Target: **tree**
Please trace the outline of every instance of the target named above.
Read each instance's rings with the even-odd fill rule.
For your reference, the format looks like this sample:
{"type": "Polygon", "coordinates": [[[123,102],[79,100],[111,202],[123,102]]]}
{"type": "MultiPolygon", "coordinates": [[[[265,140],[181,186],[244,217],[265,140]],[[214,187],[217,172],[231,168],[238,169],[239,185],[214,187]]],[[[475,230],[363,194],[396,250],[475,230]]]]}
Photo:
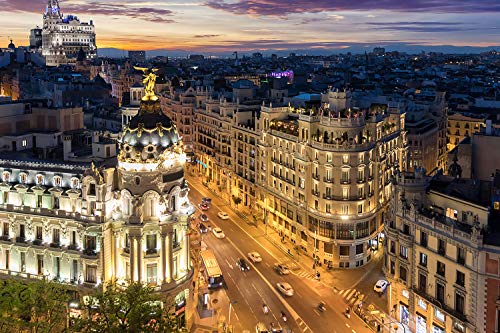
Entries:
{"type": "Polygon", "coordinates": [[[20,281],[14,280],[3,281],[0,285],[0,327],[0,332],[25,332],[40,333],[61,332],[66,325],[67,311],[67,306],[70,299],[70,295],[66,287],[54,281],[50,281],[43,279],[30,281],[26,283],[20,281]]]}
{"type": "Polygon", "coordinates": [[[232,198],[235,205],[238,206],[242,201],[242,199],[240,197],[234,196],[232,198]]]}
{"type": "Polygon", "coordinates": [[[162,300],[160,294],[156,293],[153,288],[138,282],[133,282],[126,286],[123,286],[116,283],[109,283],[106,287],[104,291],[97,292],[94,296],[94,303],[89,308],[88,314],[77,319],[73,328],[77,332],[105,332],[109,333],[130,332],[180,332],[176,319],[169,307],[165,308],[163,304],[169,305],[174,303],[172,301],[162,300]]]}

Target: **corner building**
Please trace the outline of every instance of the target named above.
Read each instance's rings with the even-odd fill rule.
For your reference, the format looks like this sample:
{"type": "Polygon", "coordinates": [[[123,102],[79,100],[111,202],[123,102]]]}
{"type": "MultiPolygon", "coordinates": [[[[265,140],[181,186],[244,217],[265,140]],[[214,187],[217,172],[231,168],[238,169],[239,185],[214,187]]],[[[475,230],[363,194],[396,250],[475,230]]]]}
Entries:
{"type": "Polygon", "coordinates": [[[309,255],[317,258],[318,262],[335,267],[346,268],[362,266],[371,260],[372,249],[378,248],[388,203],[392,192],[391,180],[396,166],[406,168],[407,143],[404,128],[404,114],[397,108],[392,108],[388,105],[378,105],[366,110],[351,108],[349,95],[345,92],[329,91],[320,110],[298,110],[288,107],[262,106],[256,129],[262,131],[257,153],[258,178],[257,183],[257,204],[265,221],[309,255]]]}
{"type": "Polygon", "coordinates": [[[189,189],[184,178],[185,154],[175,126],[169,118],[163,114],[158,100],[142,100],[139,111],[124,129],[120,144],[120,153],[117,159],[108,159],[97,165],[82,161],[54,161],[0,156],[0,236],[0,275],[27,278],[36,278],[42,276],[67,284],[84,295],[104,283],[115,280],[144,282],[175,298],[176,310],[180,323],[184,323],[186,305],[193,271],[190,259],[189,238],[189,216],[194,210],[187,197],[189,189]]]}

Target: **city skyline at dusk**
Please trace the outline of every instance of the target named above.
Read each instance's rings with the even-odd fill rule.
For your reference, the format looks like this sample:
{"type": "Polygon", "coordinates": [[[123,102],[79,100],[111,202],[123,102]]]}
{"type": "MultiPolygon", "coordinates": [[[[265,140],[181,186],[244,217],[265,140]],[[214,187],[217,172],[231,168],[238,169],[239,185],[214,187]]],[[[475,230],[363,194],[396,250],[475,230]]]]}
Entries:
{"type": "MultiPolygon", "coordinates": [[[[421,0],[410,3],[393,1],[370,2],[366,1],[351,2],[345,1],[313,1],[295,0],[284,2],[273,0],[235,1],[198,1],[194,0],[171,2],[153,0],[145,1],[91,1],[67,0],[60,2],[62,13],[77,15],[83,21],[94,20],[98,37],[97,44],[100,48],[185,50],[207,53],[260,50],[289,50],[306,49],[317,50],[340,49],[352,46],[376,45],[389,46],[397,44],[421,45],[490,46],[498,45],[500,34],[495,18],[500,10],[500,4],[492,0],[477,1],[473,3],[465,1],[437,1],[421,0]]],[[[28,45],[29,29],[41,24],[46,1],[10,0],[0,0],[3,19],[0,25],[3,32],[0,36],[6,43],[9,36],[18,45],[28,45]]]]}

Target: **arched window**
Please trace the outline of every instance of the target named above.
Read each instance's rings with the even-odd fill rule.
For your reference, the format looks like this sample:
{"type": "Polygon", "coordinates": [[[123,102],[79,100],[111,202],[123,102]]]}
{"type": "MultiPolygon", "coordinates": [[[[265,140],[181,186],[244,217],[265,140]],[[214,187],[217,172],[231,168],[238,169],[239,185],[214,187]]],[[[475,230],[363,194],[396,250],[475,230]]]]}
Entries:
{"type": "Polygon", "coordinates": [[[23,172],[22,171],[19,175],[19,182],[23,184],[26,184],[28,180],[28,176],[27,173],[23,172]]]}
{"type": "Polygon", "coordinates": [[[56,187],[61,187],[62,183],[62,177],[57,175],[53,177],[53,185],[56,187]]]}
{"type": "Polygon", "coordinates": [[[10,172],[6,171],[5,170],[2,174],[2,181],[5,182],[9,182],[10,180],[10,172]]]}
{"type": "Polygon", "coordinates": [[[40,174],[37,174],[36,177],[36,184],[39,185],[43,185],[44,183],[44,175],[40,174]]]}
{"type": "Polygon", "coordinates": [[[74,190],[75,189],[79,188],[80,184],[80,182],[78,178],[76,177],[72,177],[71,180],[71,186],[74,190]]]}

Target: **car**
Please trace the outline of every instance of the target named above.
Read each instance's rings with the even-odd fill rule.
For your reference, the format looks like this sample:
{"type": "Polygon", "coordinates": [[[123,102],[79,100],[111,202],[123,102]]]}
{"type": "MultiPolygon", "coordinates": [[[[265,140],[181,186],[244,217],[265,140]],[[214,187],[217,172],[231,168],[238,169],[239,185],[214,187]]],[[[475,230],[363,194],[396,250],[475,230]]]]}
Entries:
{"type": "Polygon", "coordinates": [[[229,215],[225,212],[220,211],[220,212],[217,213],[218,217],[224,220],[225,220],[229,219],[229,215]]]}
{"type": "Polygon", "coordinates": [[[258,323],[257,323],[255,331],[257,333],[268,333],[270,332],[267,328],[265,324],[261,322],[260,322],[258,323]]]}
{"type": "Polygon", "coordinates": [[[374,291],[378,293],[383,293],[386,289],[388,285],[388,282],[385,280],[378,280],[376,284],[374,286],[374,291]]]}
{"type": "Polygon", "coordinates": [[[290,274],[290,270],[289,269],[286,265],[277,263],[274,265],[274,269],[281,275],[286,275],[290,274]]]}
{"type": "Polygon", "coordinates": [[[203,203],[198,205],[201,210],[204,211],[208,210],[209,208],[210,207],[206,204],[203,203]]]}
{"type": "Polygon", "coordinates": [[[241,258],[239,258],[236,263],[236,264],[240,269],[242,271],[248,271],[250,270],[250,266],[248,264],[245,259],[241,258]]]}
{"type": "Polygon", "coordinates": [[[207,205],[211,204],[212,199],[207,197],[203,197],[202,200],[202,204],[207,204],[207,205]]]}
{"type": "Polygon", "coordinates": [[[279,282],[276,284],[278,291],[284,295],[289,296],[293,296],[294,292],[294,291],[290,284],[286,282],[279,282]]]}
{"type": "Polygon", "coordinates": [[[200,223],[199,228],[200,233],[207,233],[208,231],[207,225],[206,227],[205,224],[201,223],[200,223]]]}
{"type": "Polygon", "coordinates": [[[254,263],[258,262],[261,262],[262,260],[262,258],[258,252],[250,252],[249,254],[248,252],[248,256],[254,263]]]}
{"type": "Polygon", "coordinates": [[[199,217],[199,219],[203,222],[208,222],[209,219],[207,215],[205,214],[201,214],[199,217]]]}
{"type": "Polygon", "coordinates": [[[225,238],[225,235],[223,231],[218,227],[216,227],[212,229],[212,231],[215,237],[220,239],[225,238]]]}

